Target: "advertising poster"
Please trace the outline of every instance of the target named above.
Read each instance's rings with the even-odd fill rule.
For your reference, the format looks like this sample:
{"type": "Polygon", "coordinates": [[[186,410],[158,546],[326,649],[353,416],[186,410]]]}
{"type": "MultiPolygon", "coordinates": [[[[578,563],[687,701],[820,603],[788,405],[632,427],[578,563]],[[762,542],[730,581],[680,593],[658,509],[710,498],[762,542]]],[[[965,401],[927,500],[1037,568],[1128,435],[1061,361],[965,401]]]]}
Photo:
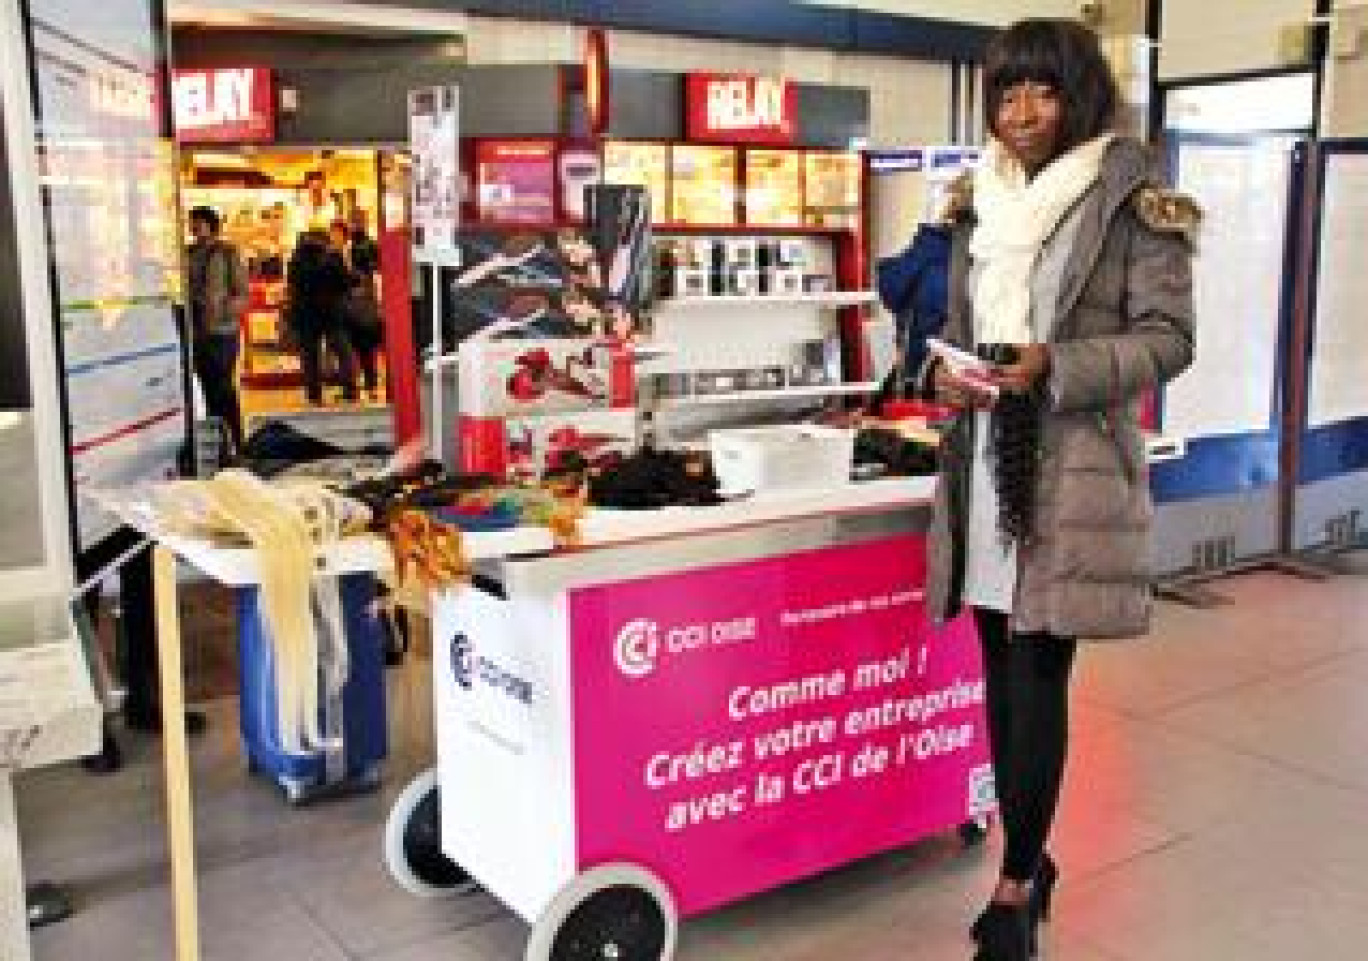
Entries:
{"type": "Polygon", "coordinates": [[[1269,430],[1274,418],[1274,385],[1277,372],[1292,141],[1272,139],[1260,142],[1220,144],[1178,143],[1176,173],[1180,189],[1198,198],[1204,212],[1201,239],[1193,261],[1196,350],[1193,365],[1164,390],[1163,428],[1166,435],[1191,439],[1269,430]]]}
{"type": "Polygon", "coordinates": [[[412,161],[412,219],[415,245],[418,250],[447,251],[455,248],[462,194],[458,150],[458,90],[454,87],[437,87],[409,92],[409,136],[412,161]]]}
{"type": "Polygon", "coordinates": [[[180,242],[174,202],[174,150],[162,134],[154,90],[159,66],[156,26],[142,0],[108,0],[102,17],[92,18],[86,8],[66,0],[35,0],[29,6],[29,30],[34,59],[41,175],[51,241],[77,502],[78,549],[88,549],[113,531],[118,523],[80,495],[89,490],[173,477],[188,428],[181,347],[173,309],[180,290],[180,242]]]}
{"type": "Polygon", "coordinates": [[[954,827],[993,810],[994,792],[984,711],[985,691],[972,625],[966,617],[941,630],[929,626],[924,607],[924,537],[905,536],[579,589],[570,593],[578,867],[624,859],[649,866],[670,886],[682,914],[691,914],[954,827]]]}
{"type": "Polygon", "coordinates": [[[856,226],[860,210],[861,162],[857,153],[808,152],[804,158],[804,182],[807,225],[814,227],[852,229],[856,226]]]}
{"type": "Polygon", "coordinates": [[[444,350],[449,353],[466,339],[523,339],[593,337],[605,334],[609,321],[603,300],[602,277],[595,250],[583,230],[569,227],[557,230],[519,230],[469,229],[459,232],[455,242],[461,267],[444,271],[447,288],[443,328],[444,350]]]}
{"type": "Polygon", "coordinates": [[[602,289],[608,320],[606,334],[618,340],[628,340],[645,327],[645,317],[653,295],[652,233],[650,219],[650,199],[645,189],[639,186],[599,185],[587,189],[587,232],[603,270],[602,289]]]}
{"type": "Polygon", "coordinates": [[[745,199],[747,224],[759,226],[801,226],[803,215],[802,154],[791,150],[748,150],[746,154],[746,186],[745,199]]]}
{"type": "Polygon", "coordinates": [[[1364,374],[1368,335],[1362,312],[1368,290],[1368,279],[1363,268],[1361,245],[1368,220],[1368,154],[1331,155],[1325,168],[1314,337],[1310,367],[1308,427],[1318,428],[1368,415],[1368,380],[1364,374]]]}
{"type": "Polygon", "coordinates": [[[608,184],[637,185],[646,188],[651,202],[653,224],[664,224],[670,219],[669,187],[670,175],[670,147],[663,143],[606,142],[603,148],[604,163],[603,181],[608,184]]]}
{"type": "Polygon", "coordinates": [[[554,146],[550,141],[480,141],[475,147],[477,203],[481,220],[508,223],[547,224],[555,219],[555,179],[554,146]]]}
{"type": "Polygon", "coordinates": [[[678,223],[699,225],[728,226],[737,223],[738,157],[736,148],[690,145],[674,145],[671,151],[671,180],[673,187],[671,202],[671,220],[678,223]]]}
{"type": "Polygon", "coordinates": [[[567,218],[574,221],[582,221],[585,216],[585,188],[603,182],[604,168],[602,158],[597,150],[589,147],[569,147],[562,151],[557,165],[562,208],[567,218]]]}

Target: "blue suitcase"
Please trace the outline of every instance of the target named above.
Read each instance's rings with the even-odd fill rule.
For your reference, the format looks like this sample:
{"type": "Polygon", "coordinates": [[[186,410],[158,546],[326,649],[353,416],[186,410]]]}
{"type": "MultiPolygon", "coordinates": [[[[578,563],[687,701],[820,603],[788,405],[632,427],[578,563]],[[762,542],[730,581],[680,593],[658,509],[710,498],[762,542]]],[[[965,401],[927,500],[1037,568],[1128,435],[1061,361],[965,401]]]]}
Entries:
{"type": "Polygon", "coordinates": [[[240,690],[240,725],[250,770],[275,780],[292,804],[301,804],[322,797],[371,789],[379,785],[382,762],[387,752],[387,737],[384,665],[384,636],[381,622],[374,612],[376,585],[371,574],[352,574],[337,578],[349,660],[348,672],[339,692],[330,696],[320,675],[320,728],[324,736],[337,740],[337,748],[299,755],[282,750],[278,733],[273,650],[259,614],[259,588],[248,588],[238,591],[238,613],[240,690]]]}

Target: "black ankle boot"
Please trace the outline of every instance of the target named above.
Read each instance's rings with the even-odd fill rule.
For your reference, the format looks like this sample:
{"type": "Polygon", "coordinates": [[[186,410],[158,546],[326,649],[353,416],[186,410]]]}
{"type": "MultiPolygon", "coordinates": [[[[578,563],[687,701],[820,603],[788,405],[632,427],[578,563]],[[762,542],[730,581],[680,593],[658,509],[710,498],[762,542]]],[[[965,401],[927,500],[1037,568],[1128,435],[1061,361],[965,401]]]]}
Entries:
{"type": "Polygon", "coordinates": [[[1034,880],[1028,901],[1028,905],[1033,926],[1049,919],[1053,890],[1059,876],[1058,867],[1048,854],[1043,854],[1034,880]]]}
{"type": "MultiPolygon", "coordinates": [[[[1034,879],[1026,905],[1030,927],[1030,950],[1033,957],[1036,952],[1036,944],[1035,929],[1041,921],[1048,920],[1054,887],[1059,877],[1058,866],[1046,852],[1042,857],[1034,879]]],[[[984,920],[992,905],[991,902],[971,925],[970,933],[973,940],[981,942],[984,920]]]]}
{"type": "Polygon", "coordinates": [[[1002,902],[991,902],[975,924],[978,930],[978,949],[974,956],[974,961],[1028,961],[1031,956],[1031,923],[1028,904],[1015,905],[1002,902]]]}

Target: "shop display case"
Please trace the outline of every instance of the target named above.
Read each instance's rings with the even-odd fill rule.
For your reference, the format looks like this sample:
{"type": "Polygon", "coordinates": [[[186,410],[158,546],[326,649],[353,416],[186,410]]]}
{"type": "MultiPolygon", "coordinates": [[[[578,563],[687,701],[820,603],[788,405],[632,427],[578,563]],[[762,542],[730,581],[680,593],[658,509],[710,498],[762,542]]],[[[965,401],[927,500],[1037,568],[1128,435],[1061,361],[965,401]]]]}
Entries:
{"type": "Polygon", "coordinates": [[[629,142],[610,142],[603,144],[603,181],[609,184],[638,185],[646,188],[651,198],[653,222],[659,224],[669,220],[670,147],[663,143],[629,142]]]}
{"type": "MultiPolygon", "coordinates": [[[[699,442],[714,423],[793,417],[821,406],[843,404],[877,389],[865,324],[874,295],[864,288],[863,161],[859,153],[789,147],[761,147],[650,141],[608,141],[600,145],[604,183],[643,186],[649,194],[654,233],[651,338],[665,348],[636,368],[637,403],[662,441],[699,442]]],[[[477,225],[513,231],[508,240],[571,230],[576,221],[563,198],[553,221],[512,223],[483,198],[471,211],[477,225]]],[[[561,141],[545,166],[560,169],[559,157],[586,150],[585,143],[561,141]]],[[[467,147],[470,156],[485,157],[509,141],[476,140],[467,147]]]]}
{"type": "Polygon", "coordinates": [[[735,148],[677,144],[670,147],[670,221],[679,224],[726,226],[738,223],[737,196],[738,172],[738,152],[735,148]]]}
{"type": "Polygon", "coordinates": [[[744,200],[747,224],[754,226],[797,227],[803,224],[804,200],[804,171],[802,155],[792,150],[767,150],[753,149],[745,152],[745,177],[744,200]]]}
{"type": "Polygon", "coordinates": [[[860,155],[855,153],[810,151],[804,155],[804,178],[805,198],[804,223],[810,227],[852,230],[858,227],[861,208],[863,170],[860,155]]]}

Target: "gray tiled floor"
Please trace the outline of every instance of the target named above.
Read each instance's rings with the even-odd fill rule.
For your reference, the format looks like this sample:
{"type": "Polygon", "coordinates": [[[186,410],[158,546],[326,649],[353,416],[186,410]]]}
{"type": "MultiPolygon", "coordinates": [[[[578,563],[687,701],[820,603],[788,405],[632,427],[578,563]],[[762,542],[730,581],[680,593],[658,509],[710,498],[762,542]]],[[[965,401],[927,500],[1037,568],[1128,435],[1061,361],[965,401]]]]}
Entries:
{"type": "MultiPolygon", "coordinates": [[[[1044,948],[1045,961],[1281,961],[1293,955],[1323,961],[1360,961],[1368,934],[1368,644],[1368,583],[1360,574],[1318,584],[1258,573],[1219,585],[1233,603],[1210,611],[1163,606],[1155,636],[1145,643],[1089,647],[1080,666],[1074,722],[1074,758],[1055,845],[1066,874],[1044,948]]],[[[444,903],[414,900],[390,883],[379,860],[379,833],[389,800],[430,754],[430,713],[422,668],[416,664],[393,678],[392,722],[398,747],[383,794],[294,811],[241,772],[233,703],[214,704],[213,733],[194,747],[205,961],[509,961],[520,957],[527,929],[484,895],[444,903]]],[[[963,925],[990,883],[997,843],[966,853],[945,837],[749,900],[683,925],[681,961],[949,961],[970,956],[963,925]]],[[[158,779],[152,743],[140,742],[128,771],[101,781],[67,768],[24,778],[20,799],[30,873],[73,883],[83,906],[77,917],[36,937],[37,961],[150,961],[171,956],[158,779]]]]}

